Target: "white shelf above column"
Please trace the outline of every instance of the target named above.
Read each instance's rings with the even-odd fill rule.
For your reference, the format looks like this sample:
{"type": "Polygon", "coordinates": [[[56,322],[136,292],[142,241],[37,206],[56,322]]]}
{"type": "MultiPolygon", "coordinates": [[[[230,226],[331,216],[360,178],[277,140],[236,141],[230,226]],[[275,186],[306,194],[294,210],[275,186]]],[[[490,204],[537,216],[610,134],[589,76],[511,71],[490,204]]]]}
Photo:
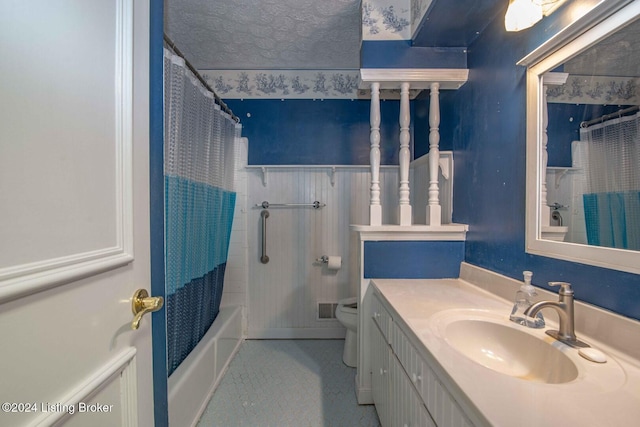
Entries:
{"type": "Polygon", "coordinates": [[[397,225],[384,225],[380,226],[360,225],[350,225],[350,229],[355,232],[359,233],[361,240],[365,241],[465,241],[467,232],[469,228],[467,224],[462,224],[453,223],[449,224],[443,224],[438,226],[420,225],[403,226],[397,225]]]}
{"type": "Polygon", "coordinates": [[[469,70],[465,69],[378,69],[369,68],[365,69],[360,69],[360,89],[369,89],[371,82],[380,82],[380,89],[399,89],[402,82],[409,82],[412,89],[429,89],[432,83],[440,83],[440,90],[454,90],[458,89],[467,82],[469,70]]]}

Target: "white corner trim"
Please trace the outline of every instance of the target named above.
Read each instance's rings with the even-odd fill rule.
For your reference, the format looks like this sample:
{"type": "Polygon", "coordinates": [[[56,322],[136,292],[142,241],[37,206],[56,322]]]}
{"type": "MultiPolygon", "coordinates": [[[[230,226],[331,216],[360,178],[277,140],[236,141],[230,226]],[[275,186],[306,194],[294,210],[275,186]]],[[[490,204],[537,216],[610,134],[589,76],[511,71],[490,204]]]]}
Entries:
{"type": "Polygon", "coordinates": [[[543,75],[543,85],[561,85],[565,84],[569,76],[569,73],[559,72],[548,72],[543,75]]]}
{"type": "Polygon", "coordinates": [[[409,82],[411,85],[411,89],[429,89],[432,83],[440,83],[440,89],[445,90],[454,90],[458,89],[467,82],[469,69],[377,69],[369,68],[360,70],[361,87],[368,87],[370,82],[380,82],[380,89],[399,89],[402,82],[409,82]]]}
{"type": "Polygon", "coordinates": [[[464,224],[445,224],[438,226],[416,225],[407,226],[391,225],[374,226],[364,225],[351,225],[349,229],[358,233],[360,241],[465,241],[468,229],[468,225],[464,224]]]}

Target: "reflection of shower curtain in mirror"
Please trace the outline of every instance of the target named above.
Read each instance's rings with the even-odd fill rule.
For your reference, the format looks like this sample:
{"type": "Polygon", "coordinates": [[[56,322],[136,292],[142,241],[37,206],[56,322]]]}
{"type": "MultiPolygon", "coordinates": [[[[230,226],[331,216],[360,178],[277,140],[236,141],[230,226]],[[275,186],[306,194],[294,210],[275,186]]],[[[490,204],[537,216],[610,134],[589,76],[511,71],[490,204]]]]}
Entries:
{"type": "Polygon", "coordinates": [[[587,162],[586,169],[586,190],[584,196],[584,206],[588,243],[592,245],[626,249],[640,250],[640,148],[639,137],[640,113],[634,115],[611,120],[580,130],[580,140],[585,142],[587,162]]]}
{"type": "Polygon", "coordinates": [[[187,68],[183,59],[165,50],[164,74],[165,126],[164,172],[165,176],[165,257],[168,363],[169,374],[173,372],[197,344],[213,322],[219,311],[236,195],[233,191],[234,171],[234,141],[240,134],[241,127],[215,103],[214,98],[187,68]]]}

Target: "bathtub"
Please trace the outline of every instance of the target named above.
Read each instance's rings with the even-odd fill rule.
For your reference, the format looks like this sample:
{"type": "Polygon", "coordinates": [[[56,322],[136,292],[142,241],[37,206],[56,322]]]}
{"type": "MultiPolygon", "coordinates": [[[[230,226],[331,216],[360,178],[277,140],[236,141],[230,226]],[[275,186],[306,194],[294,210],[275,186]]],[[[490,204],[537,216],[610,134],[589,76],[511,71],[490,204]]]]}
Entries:
{"type": "Polygon", "coordinates": [[[238,349],[243,339],[243,324],[242,307],[236,306],[222,307],[214,322],[202,339],[189,355],[172,374],[168,380],[168,413],[170,426],[195,426],[206,407],[225,370],[238,349]]]}

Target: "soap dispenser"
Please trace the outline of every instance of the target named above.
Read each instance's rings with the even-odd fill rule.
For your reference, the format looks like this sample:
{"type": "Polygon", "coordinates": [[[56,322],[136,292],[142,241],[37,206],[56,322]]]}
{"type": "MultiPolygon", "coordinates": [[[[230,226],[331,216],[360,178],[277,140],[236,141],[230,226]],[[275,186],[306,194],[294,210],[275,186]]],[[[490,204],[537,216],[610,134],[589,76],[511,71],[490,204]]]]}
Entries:
{"type": "Polygon", "coordinates": [[[533,304],[533,300],[537,293],[531,283],[533,273],[530,271],[523,271],[524,283],[517,292],[515,298],[515,302],[510,316],[510,320],[524,326],[535,328],[541,328],[545,326],[544,318],[540,312],[533,318],[529,317],[524,314],[525,310],[533,304]]]}

